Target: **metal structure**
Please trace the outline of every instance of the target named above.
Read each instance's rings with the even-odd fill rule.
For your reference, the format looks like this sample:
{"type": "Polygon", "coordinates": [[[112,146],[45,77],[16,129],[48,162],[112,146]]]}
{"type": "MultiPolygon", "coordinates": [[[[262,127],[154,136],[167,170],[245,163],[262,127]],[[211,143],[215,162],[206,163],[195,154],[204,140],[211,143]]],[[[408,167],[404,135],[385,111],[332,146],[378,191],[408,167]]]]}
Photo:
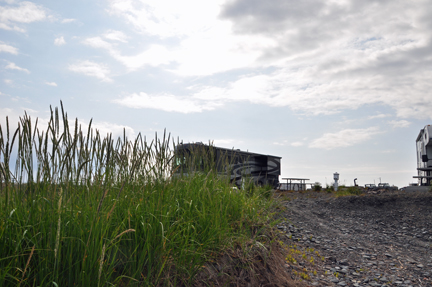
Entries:
{"type": "Polygon", "coordinates": [[[185,144],[180,144],[175,147],[175,163],[174,165],[175,173],[186,173],[204,170],[209,167],[214,168],[219,174],[229,176],[232,182],[240,187],[244,184],[245,180],[250,180],[259,185],[264,185],[268,184],[275,187],[279,184],[279,178],[281,166],[281,157],[242,151],[238,149],[230,149],[212,146],[201,143],[189,143],[185,144]],[[192,164],[188,157],[195,161],[195,167],[187,166],[192,164]]]}
{"type": "Polygon", "coordinates": [[[286,180],[287,181],[286,184],[281,184],[279,189],[282,190],[302,191],[304,191],[306,190],[306,180],[310,180],[309,179],[301,178],[282,178],[282,180],[286,180]]]}
{"type": "Polygon", "coordinates": [[[376,188],[378,187],[374,184],[365,184],[365,189],[374,190],[378,189],[376,188]]]}
{"type": "Polygon", "coordinates": [[[432,185],[432,177],[431,173],[432,169],[432,126],[428,125],[421,130],[416,140],[417,158],[417,167],[418,175],[412,178],[417,178],[420,186],[428,186],[432,185]]]}

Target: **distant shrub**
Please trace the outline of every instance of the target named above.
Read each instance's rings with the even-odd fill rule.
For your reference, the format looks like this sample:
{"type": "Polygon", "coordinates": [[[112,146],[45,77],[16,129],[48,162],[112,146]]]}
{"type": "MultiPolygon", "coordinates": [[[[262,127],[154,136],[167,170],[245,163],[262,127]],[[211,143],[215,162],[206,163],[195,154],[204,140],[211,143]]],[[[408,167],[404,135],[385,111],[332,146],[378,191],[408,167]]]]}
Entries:
{"type": "Polygon", "coordinates": [[[315,182],[315,184],[313,186],[313,190],[319,192],[323,189],[322,188],[321,183],[317,182],[315,182]]]}
{"type": "Polygon", "coordinates": [[[335,194],[335,196],[339,197],[340,196],[347,196],[358,195],[362,195],[363,193],[363,192],[360,188],[353,186],[349,187],[346,187],[338,189],[338,190],[335,194]]]}
{"type": "Polygon", "coordinates": [[[326,186],[325,191],[328,193],[334,192],[334,187],[333,186],[329,186],[327,183],[326,186]]]}
{"type": "Polygon", "coordinates": [[[350,186],[352,187],[348,187],[347,190],[348,193],[354,195],[359,195],[363,193],[362,190],[355,186],[350,186]]]}

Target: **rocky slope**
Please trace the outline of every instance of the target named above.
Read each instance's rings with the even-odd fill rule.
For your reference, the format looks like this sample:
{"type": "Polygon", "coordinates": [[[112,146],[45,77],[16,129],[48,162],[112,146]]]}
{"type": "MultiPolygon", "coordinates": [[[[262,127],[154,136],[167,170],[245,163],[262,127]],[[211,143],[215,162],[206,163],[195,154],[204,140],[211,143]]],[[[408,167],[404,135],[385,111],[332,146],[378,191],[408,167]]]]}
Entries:
{"type": "Polygon", "coordinates": [[[432,194],[427,192],[419,193],[396,192],[373,195],[353,196],[336,198],[328,193],[305,192],[307,193],[288,193],[284,195],[286,208],[283,221],[278,227],[282,234],[283,242],[287,254],[285,267],[292,272],[294,279],[300,279],[312,286],[432,286],[432,194]]]}

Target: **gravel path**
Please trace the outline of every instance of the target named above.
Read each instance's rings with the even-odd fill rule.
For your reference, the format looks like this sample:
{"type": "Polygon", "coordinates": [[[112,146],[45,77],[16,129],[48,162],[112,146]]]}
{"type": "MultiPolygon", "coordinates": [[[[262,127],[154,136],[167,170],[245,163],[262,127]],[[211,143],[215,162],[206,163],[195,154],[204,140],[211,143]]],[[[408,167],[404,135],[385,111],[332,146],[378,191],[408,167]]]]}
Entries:
{"type": "Polygon", "coordinates": [[[307,193],[289,193],[285,195],[287,199],[285,215],[285,219],[278,227],[283,235],[283,243],[287,251],[286,267],[291,269],[293,276],[306,281],[309,286],[432,286],[432,193],[410,193],[398,192],[389,194],[371,195],[333,198],[330,194],[309,192],[307,193]]]}

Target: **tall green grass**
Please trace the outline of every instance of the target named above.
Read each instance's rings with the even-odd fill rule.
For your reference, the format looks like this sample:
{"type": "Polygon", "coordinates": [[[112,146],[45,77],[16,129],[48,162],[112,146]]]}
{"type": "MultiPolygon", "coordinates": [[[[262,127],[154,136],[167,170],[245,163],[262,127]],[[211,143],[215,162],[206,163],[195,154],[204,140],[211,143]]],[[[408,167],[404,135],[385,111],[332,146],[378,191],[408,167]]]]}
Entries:
{"type": "MultiPolygon", "coordinates": [[[[91,121],[85,132],[77,120],[70,124],[62,105],[60,110],[51,108],[51,116],[47,129],[41,132],[36,121],[26,114],[20,118],[18,129],[10,131],[7,117],[5,126],[0,128],[0,286],[125,286],[190,285],[205,263],[216,259],[235,237],[239,240],[255,230],[257,223],[264,222],[267,218],[272,201],[259,192],[247,193],[233,190],[228,179],[219,176],[211,165],[185,176],[181,173],[173,175],[174,141],[166,134],[149,142],[139,134],[135,140],[130,140],[125,136],[115,139],[110,135],[102,135],[91,127],[91,121]]],[[[194,163],[197,157],[192,154],[189,160],[194,163]]]]}

